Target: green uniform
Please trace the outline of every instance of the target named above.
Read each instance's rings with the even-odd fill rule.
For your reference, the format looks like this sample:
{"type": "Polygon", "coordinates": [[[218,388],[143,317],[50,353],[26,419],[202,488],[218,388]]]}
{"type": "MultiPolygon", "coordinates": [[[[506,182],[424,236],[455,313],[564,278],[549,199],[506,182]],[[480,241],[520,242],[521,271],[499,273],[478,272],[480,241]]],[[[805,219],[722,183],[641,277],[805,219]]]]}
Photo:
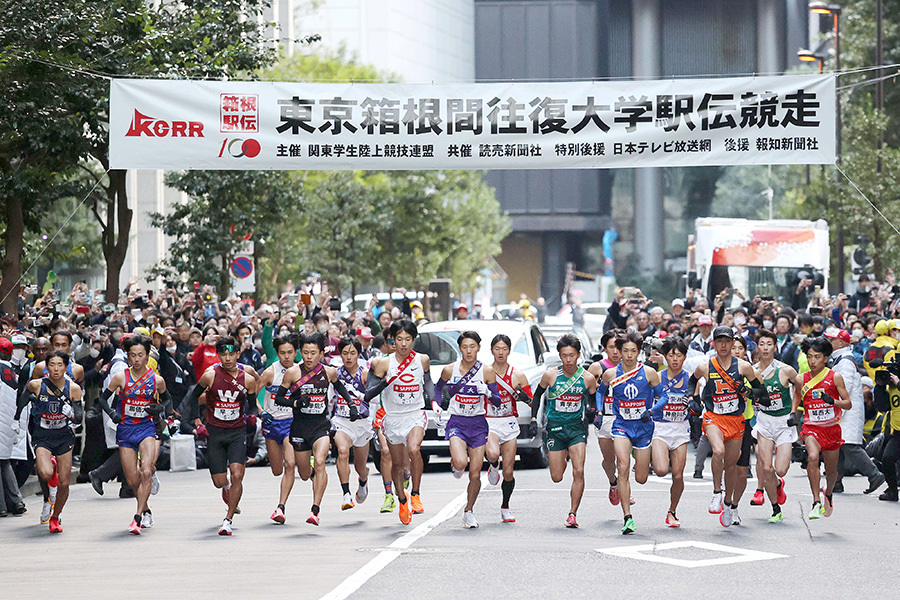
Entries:
{"type": "Polygon", "coordinates": [[[585,371],[582,367],[578,368],[571,378],[565,375],[560,366],[556,379],[549,389],[546,403],[547,425],[546,439],[549,451],[565,450],[578,443],[586,443],[586,428],[584,422],[584,396],[587,390],[583,376],[585,371]]]}
{"type": "Polygon", "coordinates": [[[791,413],[792,399],[790,388],[781,384],[780,375],[780,371],[785,365],[778,361],[773,361],[774,368],[769,376],[763,378],[763,383],[766,388],[768,394],[771,402],[771,406],[765,407],[759,404],[758,409],[770,416],[780,417],[791,413]]]}

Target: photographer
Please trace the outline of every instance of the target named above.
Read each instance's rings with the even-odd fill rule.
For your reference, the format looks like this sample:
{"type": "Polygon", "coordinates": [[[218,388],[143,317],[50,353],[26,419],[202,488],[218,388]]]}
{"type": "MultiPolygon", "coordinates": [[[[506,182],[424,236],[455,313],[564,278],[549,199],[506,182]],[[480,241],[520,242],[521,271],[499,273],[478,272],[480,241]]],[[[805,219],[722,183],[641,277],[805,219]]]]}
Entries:
{"type": "Polygon", "coordinates": [[[891,353],[891,361],[886,363],[877,358],[872,360],[870,366],[876,368],[874,380],[875,384],[874,395],[875,406],[878,410],[886,413],[886,418],[889,422],[885,430],[885,443],[882,459],[884,475],[888,485],[886,491],[879,496],[879,500],[898,502],[898,492],[897,463],[900,458],[900,392],[898,388],[900,384],[900,364],[891,353]]]}

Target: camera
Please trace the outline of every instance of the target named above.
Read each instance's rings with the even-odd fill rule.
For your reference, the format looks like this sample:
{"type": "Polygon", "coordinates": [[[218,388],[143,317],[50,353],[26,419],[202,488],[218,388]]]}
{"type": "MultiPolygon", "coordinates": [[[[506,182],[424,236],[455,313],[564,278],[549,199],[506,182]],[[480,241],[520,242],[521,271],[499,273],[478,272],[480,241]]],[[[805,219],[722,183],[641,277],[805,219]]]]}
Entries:
{"type": "Polygon", "coordinates": [[[885,362],[880,357],[869,361],[869,365],[875,369],[874,376],[874,382],[876,386],[891,386],[891,379],[890,375],[893,374],[900,378],[900,361],[896,355],[890,362],[885,362]]]}
{"type": "Polygon", "coordinates": [[[664,343],[664,339],[654,336],[652,336],[645,339],[642,345],[642,351],[645,357],[649,359],[652,350],[657,350],[658,352],[662,352],[662,348],[664,343]]]}

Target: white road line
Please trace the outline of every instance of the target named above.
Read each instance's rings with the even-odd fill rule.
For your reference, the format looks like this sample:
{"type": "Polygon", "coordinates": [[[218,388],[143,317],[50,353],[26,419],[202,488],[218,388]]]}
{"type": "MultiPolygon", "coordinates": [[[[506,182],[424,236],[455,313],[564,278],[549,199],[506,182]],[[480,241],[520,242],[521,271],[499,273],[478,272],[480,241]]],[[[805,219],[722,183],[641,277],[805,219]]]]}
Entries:
{"type": "Polygon", "coordinates": [[[613,548],[597,549],[597,552],[618,557],[635,559],[666,564],[686,568],[694,568],[782,558],[789,558],[785,555],[772,553],[698,541],[681,541],[668,543],[617,547],[613,548]],[[715,558],[690,560],[654,554],[661,551],[685,548],[690,547],[719,552],[728,555],[715,558]]]}
{"type": "Polygon", "coordinates": [[[323,600],[344,600],[359,589],[364,584],[402,554],[402,550],[408,548],[414,543],[432,531],[440,524],[456,514],[466,504],[466,493],[462,493],[447,504],[432,518],[418,526],[395,541],[366,564],[346,579],[330,592],[320,598],[323,600]]]}

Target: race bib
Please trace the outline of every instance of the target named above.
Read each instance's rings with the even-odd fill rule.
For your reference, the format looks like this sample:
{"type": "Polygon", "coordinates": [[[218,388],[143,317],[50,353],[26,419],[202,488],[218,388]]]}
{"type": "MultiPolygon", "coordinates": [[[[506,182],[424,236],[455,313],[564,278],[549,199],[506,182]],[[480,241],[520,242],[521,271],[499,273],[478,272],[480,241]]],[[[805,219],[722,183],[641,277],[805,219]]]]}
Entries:
{"type": "Polygon", "coordinates": [[[419,396],[420,385],[404,385],[398,386],[394,383],[394,389],[395,395],[394,399],[397,404],[406,405],[421,403],[419,396]]]}
{"type": "Polygon", "coordinates": [[[835,419],[835,412],[833,407],[826,405],[823,406],[809,409],[806,410],[807,419],[812,423],[829,421],[835,419]]]}
{"type": "Polygon", "coordinates": [[[727,396],[719,398],[714,398],[713,412],[717,414],[727,414],[736,412],[739,408],[739,398],[735,395],[733,396],[727,396]]]}
{"type": "Polygon", "coordinates": [[[575,394],[565,394],[556,398],[554,407],[557,412],[564,413],[575,413],[582,410],[582,398],[581,394],[573,395],[575,394]]]}
{"type": "Polygon", "coordinates": [[[221,421],[233,421],[239,419],[240,415],[240,407],[238,403],[220,403],[215,406],[213,413],[215,418],[221,421]]]}
{"type": "Polygon", "coordinates": [[[67,425],[67,420],[65,416],[60,414],[54,414],[42,413],[40,424],[43,429],[55,430],[64,429],[67,425]]]}
{"type": "Polygon", "coordinates": [[[126,417],[135,418],[144,418],[148,416],[147,407],[146,405],[137,405],[130,403],[126,403],[124,406],[124,413],[126,417]]]}
{"type": "Polygon", "coordinates": [[[603,406],[603,415],[614,415],[614,408],[613,397],[610,395],[604,397],[603,406]]]}
{"type": "Polygon", "coordinates": [[[633,420],[640,419],[641,416],[646,409],[646,401],[641,399],[627,400],[619,400],[619,415],[625,420],[633,420]]]}
{"type": "Polygon", "coordinates": [[[323,414],[325,411],[327,399],[326,395],[309,395],[309,405],[300,409],[300,412],[304,414],[311,414],[316,415],[323,414]]]}
{"type": "Polygon", "coordinates": [[[671,422],[681,422],[685,420],[687,416],[687,407],[684,400],[685,396],[682,394],[674,394],[670,393],[668,397],[669,399],[667,403],[663,408],[663,420],[671,422]]]}
{"type": "Polygon", "coordinates": [[[784,408],[783,398],[780,391],[773,387],[767,389],[769,396],[771,404],[767,407],[762,407],[763,410],[773,412],[784,408]]]}

